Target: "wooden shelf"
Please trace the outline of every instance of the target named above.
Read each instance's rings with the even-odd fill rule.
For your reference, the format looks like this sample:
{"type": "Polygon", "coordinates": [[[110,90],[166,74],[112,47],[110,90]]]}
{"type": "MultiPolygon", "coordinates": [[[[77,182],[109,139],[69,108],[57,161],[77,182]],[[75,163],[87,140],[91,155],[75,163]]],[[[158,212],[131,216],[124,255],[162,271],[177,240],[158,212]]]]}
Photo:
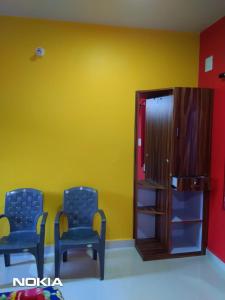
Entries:
{"type": "Polygon", "coordinates": [[[213,93],[212,89],[182,87],[177,87],[172,89],[140,91],[136,92],[135,129],[134,186],[134,228],[133,232],[136,249],[144,260],[161,259],[205,254],[207,242],[208,213],[210,180],[211,134],[213,98],[213,93]]]}
{"type": "Polygon", "coordinates": [[[145,214],[149,214],[153,215],[151,214],[158,215],[165,215],[165,212],[157,210],[158,209],[154,206],[141,206],[137,207],[138,212],[140,212],[145,214]]]}
{"type": "Polygon", "coordinates": [[[142,188],[145,189],[150,189],[163,190],[169,188],[166,186],[160,185],[150,180],[138,180],[137,182],[137,186],[142,188]]]}
{"type": "Polygon", "coordinates": [[[189,219],[191,220],[171,220],[171,223],[199,223],[203,222],[203,220],[197,219],[191,219],[193,220],[189,219]]]}
{"type": "Polygon", "coordinates": [[[185,246],[187,247],[183,246],[185,247],[175,247],[171,250],[171,254],[177,254],[192,253],[196,252],[197,253],[201,253],[201,247],[197,246],[185,246]]]}
{"type": "Polygon", "coordinates": [[[135,245],[137,250],[143,259],[144,260],[155,259],[159,259],[163,257],[164,255],[168,255],[168,252],[166,248],[161,242],[154,238],[150,239],[136,240],[136,245],[135,245]]]}

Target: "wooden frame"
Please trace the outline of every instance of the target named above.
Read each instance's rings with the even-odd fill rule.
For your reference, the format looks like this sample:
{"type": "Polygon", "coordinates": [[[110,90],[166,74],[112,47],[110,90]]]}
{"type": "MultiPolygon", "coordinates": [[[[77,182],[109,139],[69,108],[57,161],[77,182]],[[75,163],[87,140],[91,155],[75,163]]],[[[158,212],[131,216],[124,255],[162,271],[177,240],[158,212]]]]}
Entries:
{"type": "MultiPolygon", "coordinates": [[[[208,158],[210,158],[211,132],[211,124],[212,90],[207,89],[189,88],[167,88],[169,89],[137,91],[135,102],[135,126],[134,137],[135,141],[134,146],[134,219],[133,236],[135,240],[136,249],[144,260],[161,259],[165,258],[182,257],[205,254],[207,243],[208,215],[209,184],[210,162],[208,158]],[[173,107],[173,115],[171,126],[170,139],[168,151],[169,159],[169,173],[165,184],[151,180],[149,177],[147,181],[142,181],[138,180],[137,163],[137,156],[138,146],[137,142],[138,136],[138,112],[140,99],[146,99],[164,97],[172,94],[174,100],[173,107]],[[176,175],[174,169],[177,172],[180,192],[189,190],[194,192],[202,191],[204,201],[203,214],[204,216],[202,221],[195,220],[201,223],[202,232],[201,247],[200,251],[171,254],[172,244],[171,236],[173,224],[171,220],[172,208],[172,198],[173,190],[170,183],[173,175],[176,175]],[[191,109],[198,110],[197,120],[195,118],[190,126],[198,126],[192,130],[199,132],[199,140],[188,141],[192,148],[189,147],[189,151],[185,154],[187,158],[191,159],[193,151],[204,146],[207,150],[203,157],[208,159],[208,163],[205,167],[205,161],[199,161],[202,156],[197,156],[198,160],[193,164],[185,166],[184,163],[181,169],[179,164],[174,168],[174,162],[176,159],[173,154],[177,153],[174,147],[177,147],[176,137],[177,111],[182,108],[185,112],[191,114],[191,109]],[[155,215],[156,233],[156,238],[142,239],[138,239],[138,228],[137,219],[138,213],[144,213],[151,216],[155,215]],[[137,206],[137,193],[140,188],[154,190],[157,196],[156,207],[147,207],[141,208],[137,206]],[[186,111],[183,109],[187,105],[191,107],[186,111]],[[182,178],[182,171],[186,177],[182,178]],[[203,136],[206,140],[201,140],[203,136]],[[203,175],[198,173],[203,171],[203,175]],[[205,145],[209,145],[208,149],[205,145]]],[[[181,122],[189,117],[186,116],[178,122],[181,122]]],[[[183,221],[182,223],[190,224],[190,221],[183,221]]],[[[191,124],[181,125],[184,127],[191,124]]],[[[188,138],[188,131],[186,135],[188,138]]]]}

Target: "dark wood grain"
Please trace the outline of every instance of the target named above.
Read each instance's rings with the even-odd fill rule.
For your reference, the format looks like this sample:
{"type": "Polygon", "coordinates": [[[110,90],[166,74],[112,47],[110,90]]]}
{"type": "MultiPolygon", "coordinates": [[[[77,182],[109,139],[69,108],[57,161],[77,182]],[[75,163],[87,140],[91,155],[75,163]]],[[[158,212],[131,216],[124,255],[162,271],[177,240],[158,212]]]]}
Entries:
{"type": "MultiPolygon", "coordinates": [[[[205,254],[207,245],[209,193],[210,185],[210,163],[211,141],[212,109],[212,90],[195,88],[167,88],[169,89],[140,91],[136,93],[135,137],[134,184],[134,236],[136,249],[144,260],[149,260],[180,257],[185,257],[205,254]],[[188,253],[171,254],[172,244],[171,234],[173,229],[172,216],[173,203],[172,198],[173,189],[171,185],[171,180],[172,176],[178,177],[178,184],[176,188],[177,192],[183,192],[187,191],[191,192],[200,191],[204,191],[204,204],[202,226],[202,250],[188,253]],[[149,99],[146,104],[145,153],[145,180],[140,181],[137,177],[137,152],[138,148],[137,144],[138,108],[138,100],[149,99]],[[147,215],[151,218],[154,216],[155,232],[154,238],[138,239],[137,235],[138,225],[137,212],[147,215]],[[156,201],[154,206],[138,207],[138,189],[147,190],[155,190],[156,201]]],[[[183,221],[189,224],[196,224],[201,220],[195,219],[188,221],[183,221]]],[[[195,230],[192,234],[196,234],[195,230]]]]}
{"type": "Polygon", "coordinates": [[[152,189],[161,190],[166,189],[169,187],[166,185],[162,185],[152,181],[152,180],[147,179],[145,180],[137,180],[137,185],[142,188],[145,189],[152,189]]]}
{"type": "Polygon", "coordinates": [[[137,208],[138,212],[145,213],[143,214],[158,215],[165,215],[166,213],[166,212],[159,209],[155,206],[141,206],[143,207],[139,207],[137,208]]]}
{"type": "Polygon", "coordinates": [[[162,211],[165,212],[163,215],[157,218],[156,219],[156,226],[155,235],[156,239],[162,243],[167,250],[168,252],[168,243],[169,239],[168,232],[168,200],[169,202],[168,195],[168,187],[167,190],[158,190],[157,193],[157,198],[156,207],[158,211],[162,211]]]}
{"type": "Polygon", "coordinates": [[[146,100],[146,109],[145,150],[145,170],[146,178],[150,178],[159,184],[165,185],[169,185],[168,177],[169,179],[169,169],[170,151],[171,137],[173,105],[173,99],[172,95],[167,95],[167,96],[152,98],[146,100]]]}
{"type": "Polygon", "coordinates": [[[165,259],[174,258],[186,257],[204,255],[205,253],[205,249],[202,250],[202,251],[186,253],[176,254],[170,254],[165,246],[156,239],[147,239],[149,240],[141,241],[137,240],[135,244],[135,246],[138,252],[144,261],[165,259]]]}
{"type": "Polygon", "coordinates": [[[173,176],[208,176],[210,171],[210,161],[211,139],[211,124],[212,102],[212,91],[208,89],[190,88],[174,88],[174,111],[173,146],[172,150],[173,152],[171,170],[173,176]]]}
{"type": "Polygon", "coordinates": [[[210,190],[210,181],[209,177],[201,176],[198,176],[194,177],[175,177],[177,180],[177,186],[173,186],[172,184],[172,188],[180,192],[191,191],[206,191],[210,190]]]}
{"type": "Polygon", "coordinates": [[[204,192],[204,200],[203,217],[203,224],[202,241],[202,248],[203,254],[206,254],[206,250],[208,243],[208,229],[209,211],[209,203],[210,193],[211,192],[208,191],[204,192]]]}
{"type": "Polygon", "coordinates": [[[137,142],[138,138],[138,105],[139,97],[138,93],[136,93],[135,98],[135,109],[134,128],[134,157],[133,170],[134,174],[133,179],[133,238],[136,239],[137,235],[137,200],[136,183],[138,178],[137,177],[137,156],[138,146],[137,142]]]}

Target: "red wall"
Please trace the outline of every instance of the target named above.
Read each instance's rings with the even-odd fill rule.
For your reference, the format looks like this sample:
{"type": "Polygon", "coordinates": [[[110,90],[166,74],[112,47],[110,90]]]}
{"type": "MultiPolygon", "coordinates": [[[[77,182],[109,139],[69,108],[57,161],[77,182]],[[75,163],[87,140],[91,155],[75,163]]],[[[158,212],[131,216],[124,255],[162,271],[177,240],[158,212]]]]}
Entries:
{"type": "Polygon", "coordinates": [[[212,187],[210,201],[209,226],[208,249],[225,262],[225,211],[223,207],[224,169],[225,163],[225,80],[219,79],[218,76],[219,73],[225,72],[225,17],[224,17],[202,32],[200,36],[200,51],[199,74],[199,87],[209,87],[214,89],[214,105],[213,118],[212,141],[211,179],[212,187]],[[204,70],[204,64],[205,58],[213,54],[214,68],[212,71],[206,72],[204,70]]]}

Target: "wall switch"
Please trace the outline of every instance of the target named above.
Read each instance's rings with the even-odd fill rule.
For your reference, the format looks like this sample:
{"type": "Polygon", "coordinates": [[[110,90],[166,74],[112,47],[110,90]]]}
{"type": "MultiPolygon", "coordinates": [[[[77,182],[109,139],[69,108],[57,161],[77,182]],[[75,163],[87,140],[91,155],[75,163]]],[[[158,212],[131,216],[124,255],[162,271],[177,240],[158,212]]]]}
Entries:
{"type": "Polygon", "coordinates": [[[213,70],[213,56],[210,56],[206,58],[205,61],[205,72],[207,72],[213,70]]]}
{"type": "Polygon", "coordinates": [[[138,146],[141,147],[142,143],[142,142],[141,138],[138,138],[138,146]]]}

